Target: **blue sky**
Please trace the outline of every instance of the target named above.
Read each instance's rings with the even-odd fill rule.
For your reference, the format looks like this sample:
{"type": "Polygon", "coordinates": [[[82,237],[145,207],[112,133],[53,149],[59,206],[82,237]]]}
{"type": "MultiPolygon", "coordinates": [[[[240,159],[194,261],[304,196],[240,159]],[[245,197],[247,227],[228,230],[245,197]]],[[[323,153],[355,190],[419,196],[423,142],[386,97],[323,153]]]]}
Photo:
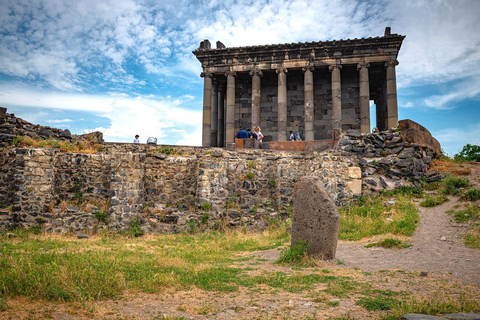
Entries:
{"type": "Polygon", "coordinates": [[[390,26],[393,33],[406,35],[398,60],[397,75],[400,120],[409,118],[427,127],[440,142],[447,153],[457,153],[465,143],[480,144],[480,34],[477,21],[480,10],[479,0],[416,0],[366,1],[342,0],[258,0],[250,1],[216,0],[206,1],[168,0],[157,1],[151,0],[0,0],[0,106],[7,107],[9,112],[33,123],[68,129],[76,134],[100,130],[107,141],[131,141],[138,132],[143,142],[151,135],[164,144],[201,145],[202,100],[203,88],[200,64],[191,53],[204,38],[214,43],[219,40],[228,46],[238,46],[383,36],[385,26],[390,26]]]}

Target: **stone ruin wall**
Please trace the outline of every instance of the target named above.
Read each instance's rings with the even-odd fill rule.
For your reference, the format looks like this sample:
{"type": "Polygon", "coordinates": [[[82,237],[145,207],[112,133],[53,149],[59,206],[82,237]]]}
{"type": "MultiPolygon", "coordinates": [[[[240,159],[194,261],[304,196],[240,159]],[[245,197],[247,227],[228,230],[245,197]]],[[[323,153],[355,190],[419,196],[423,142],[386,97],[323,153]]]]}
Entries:
{"type": "Polygon", "coordinates": [[[428,164],[435,154],[430,148],[402,142],[399,132],[363,135],[350,131],[339,141],[338,150],[319,153],[295,153],[255,150],[229,151],[218,148],[173,147],[176,155],[162,154],[157,147],[127,144],[105,144],[105,151],[93,154],[64,153],[54,149],[34,148],[30,149],[12,148],[3,152],[0,191],[4,205],[11,206],[12,212],[0,209],[0,229],[37,225],[48,231],[63,232],[108,227],[125,230],[138,215],[142,228],[147,232],[174,232],[185,231],[193,222],[200,228],[211,228],[220,222],[233,226],[244,225],[257,228],[264,227],[268,219],[286,216],[290,213],[294,184],[300,177],[308,175],[321,177],[329,194],[338,205],[343,205],[363,192],[376,191],[415,184],[424,177],[428,181],[438,180],[440,176],[426,172],[428,164]],[[47,205],[64,200],[74,200],[75,185],[79,185],[84,198],[109,200],[110,208],[107,213],[107,224],[99,223],[92,210],[86,211],[74,206],[67,207],[67,212],[61,212],[56,208],[50,213],[47,205]],[[210,205],[207,221],[202,222],[205,212],[201,207],[204,202],[210,205]]]}
{"type": "Polygon", "coordinates": [[[352,158],[335,152],[314,155],[294,154],[254,150],[235,152],[217,149],[175,147],[176,152],[183,155],[167,155],[155,152],[156,147],[114,144],[106,146],[106,152],[95,154],[62,153],[54,149],[11,149],[7,156],[9,170],[3,171],[0,192],[6,196],[8,189],[15,191],[2,199],[4,204],[12,207],[12,212],[0,211],[0,228],[37,225],[49,231],[65,232],[71,229],[77,231],[93,228],[99,223],[92,212],[84,212],[72,206],[64,213],[55,208],[52,213],[47,211],[50,203],[74,199],[76,182],[80,181],[83,197],[109,200],[108,227],[125,229],[137,215],[141,218],[143,228],[148,232],[172,232],[186,230],[188,221],[195,221],[199,226],[205,211],[200,208],[204,202],[212,206],[208,213],[210,217],[203,227],[212,227],[219,219],[232,226],[245,225],[259,226],[264,224],[267,217],[274,218],[289,215],[294,184],[303,175],[317,175],[322,177],[329,193],[338,204],[343,204],[354,195],[354,185],[360,186],[361,171],[352,158]],[[13,185],[6,177],[13,174],[13,185]]]}
{"type": "MultiPolygon", "coordinates": [[[[0,147],[0,229],[36,226],[50,232],[84,231],[101,228],[127,229],[137,216],[145,232],[181,232],[194,225],[200,228],[214,228],[219,224],[264,228],[269,219],[283,218],[291,213],[294,183],[302,176],[318,176],[325,182],[325,188],[337,205],[343,205],[366,192],[375,192],[407,185],[419,186],[419,180],[434,181],[442,178],[437,174],[427,172],[429,162],[440,152],[440,146],[425,128],[409,120],[401,120],[399,132],[392,130],[375,134],[362,134],[352,129],[343,133],[335,148],[324,152],[293,152],[244,149],[234,151],[218,148],[186,147],[169,147],[173,154],[167,154],[165,146],[106,143],[103,151],[96,154],[70,153],[51,148],[16,148],[13,144],[14,135],[0,132],[2,143],[0,147]],[[100,223],[95,216],[95,207],[79,208],[72,203],[78,190],[84,198],[101,200],[109,203],[106,223],[100,223]],[[61,208],[61,201],[70,201],[69,207],[61,208]],[[207,202],[211,207],[207,212],[201,208],[207,202]]],[[[0,130],[11,130],[15,133],[40,137],[40,132],[62,133],[62,130],[33,125],[12,115],[4,114],[4,124],[0,126],[0,130]]],[[[72,141],[85,137],[72,135],[72,141]]],[[[102,140],[101,133],[96,139],[102,140]]]]}

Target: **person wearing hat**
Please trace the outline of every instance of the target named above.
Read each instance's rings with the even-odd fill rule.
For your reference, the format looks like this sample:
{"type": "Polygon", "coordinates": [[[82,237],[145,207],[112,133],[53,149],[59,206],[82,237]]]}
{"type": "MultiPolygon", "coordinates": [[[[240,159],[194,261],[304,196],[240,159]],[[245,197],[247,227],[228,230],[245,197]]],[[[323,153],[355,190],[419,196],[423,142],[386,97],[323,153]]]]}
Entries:
{"type": "Polygon", "coordinates": [[[137,135],[139,134],[135,135],[135,139],[134,139],[133,143],[138,144],[140,143],[139,139],[139,135],[137,135]]]}

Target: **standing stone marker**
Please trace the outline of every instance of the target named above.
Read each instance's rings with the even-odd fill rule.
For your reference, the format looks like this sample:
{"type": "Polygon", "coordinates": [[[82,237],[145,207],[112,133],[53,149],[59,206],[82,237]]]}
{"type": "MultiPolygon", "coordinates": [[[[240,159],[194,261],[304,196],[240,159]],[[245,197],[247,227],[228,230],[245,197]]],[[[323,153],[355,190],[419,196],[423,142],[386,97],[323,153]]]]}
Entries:
{"type": "Polygon", "coordinates": [[[335,205],[326,192],[324,188],[323,183],[319,177],[310,176],[306,176],[299,179],[295,187],[293,202],[292,231],[292,236],[291,241],[292,245],[296,244],[300,241],[304,241],[309,244],[307,254],[326,260],[334,259],[335,257],[340,221],[340,216],[335,205]]]}

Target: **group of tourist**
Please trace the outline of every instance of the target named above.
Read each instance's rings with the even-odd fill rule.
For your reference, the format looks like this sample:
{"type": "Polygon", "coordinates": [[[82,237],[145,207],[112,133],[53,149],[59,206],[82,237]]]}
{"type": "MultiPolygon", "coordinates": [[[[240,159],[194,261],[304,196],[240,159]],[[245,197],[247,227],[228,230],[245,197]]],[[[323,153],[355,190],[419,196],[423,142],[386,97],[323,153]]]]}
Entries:
{"type": "Polygon", "coordinates": [[[236,134],[235,137],[238,139],[250,139],[250,138],[258,140],[258,142],[262,142],[264,137],[262,133],[261,134],[261,129],[259,126],[255,126],[254,129],[253,133],[250,128],[246,129],[242,127],[236,134]]]}
{"type": "Polygon", "coordinates": [[[294,131],[290,131],[289,141],[300,141],[302,140],[300,136],[299,132],[297,132],[296,137],[293,132],[294,131]]]}

